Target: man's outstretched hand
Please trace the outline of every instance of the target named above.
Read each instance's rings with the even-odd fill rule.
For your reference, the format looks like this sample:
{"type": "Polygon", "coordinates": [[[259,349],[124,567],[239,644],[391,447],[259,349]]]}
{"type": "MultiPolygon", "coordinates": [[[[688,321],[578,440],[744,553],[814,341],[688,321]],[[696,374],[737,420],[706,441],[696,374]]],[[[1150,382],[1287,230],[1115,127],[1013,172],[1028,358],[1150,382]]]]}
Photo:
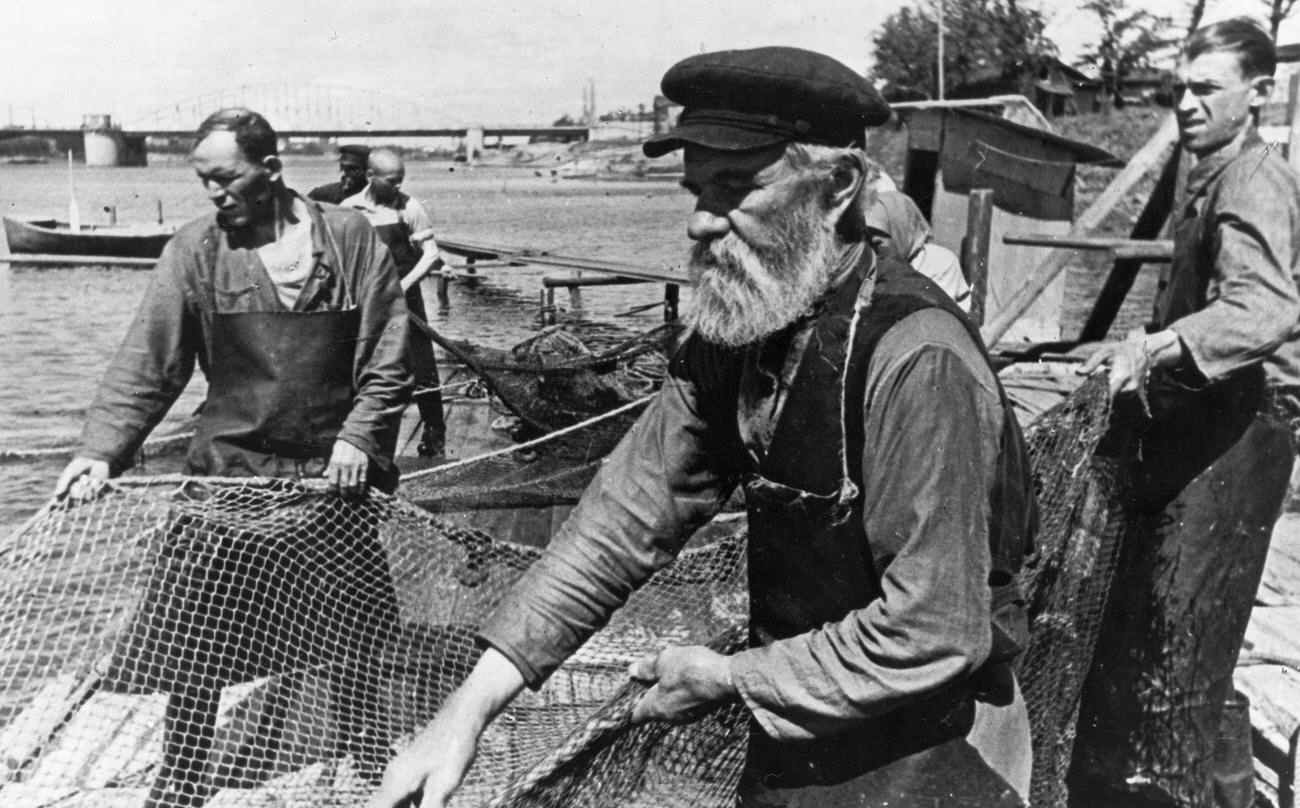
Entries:
{"type": "Polygon", "coordinates": [[[479,738],[488,724],[523,688],[523,677],[508,659],[494,648],[487,648],[464,684],[449,697],[431,723],[417,735],[413,743],[394,758],[387,768],[380,786],[368,803],[368,808],[444,808],[465,777],[475,757],[479,738]]]}

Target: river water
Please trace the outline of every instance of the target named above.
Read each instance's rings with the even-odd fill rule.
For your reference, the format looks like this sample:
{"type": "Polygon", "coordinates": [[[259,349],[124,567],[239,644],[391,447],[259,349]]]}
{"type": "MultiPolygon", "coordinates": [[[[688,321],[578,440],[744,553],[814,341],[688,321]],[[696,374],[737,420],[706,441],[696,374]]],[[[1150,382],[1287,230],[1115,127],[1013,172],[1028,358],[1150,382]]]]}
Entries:
{"type": "MultiPolygon", "coordinates": [[[[0,266],[0,536],[6,535],[43,504],[76,439],[99,377],[128,327],[148,281],[148,271],[94,266],[41,269],[0,266]]],[[[548,169],[467,167],[416,161],[408,163],[404,190],[426,204],[440,236],[499,245],[540,247],[556,253],[635,262],[651,266],[678,266],[686,254],[685,220],[693,202],[687,194],[671,182],[553,180],[548,169]]],[[[159,204],[168,223],[180,223],[206,212],[210,206],[183,158],[151,154],[148,168],[72,168],[72,183],[83,223],[108,223],[108,207],[115,207],[120,224],[156,221],[159,204]]],[[[509,346],[537,331],[540,276],[564,271],[529,267],[483,269],[484,280],[476,285],[453,283],[449,310],[435,311],[432,283],[425,288],[432,324],[447,335],[497,347],[509,346]]],[[[65,164],[0,165],[0,212],[67,218],[70,176],[65,164]]],[[[628,315],[630,309],[662,299],[662,286],[588,288],[583,293],[584,316],[630,333],[652,327],[662,319],[659,308],[628,315]]],[[[326,157],[286,157],[285,177],[290,186],[305,190],[336,178],[335,163],[326,157]]],[[[198,373],[155,435],[176,429],[202,400],[204,385],[198,373]]],[[[561,291],[556,304],[568,305],[561,291]]]]}

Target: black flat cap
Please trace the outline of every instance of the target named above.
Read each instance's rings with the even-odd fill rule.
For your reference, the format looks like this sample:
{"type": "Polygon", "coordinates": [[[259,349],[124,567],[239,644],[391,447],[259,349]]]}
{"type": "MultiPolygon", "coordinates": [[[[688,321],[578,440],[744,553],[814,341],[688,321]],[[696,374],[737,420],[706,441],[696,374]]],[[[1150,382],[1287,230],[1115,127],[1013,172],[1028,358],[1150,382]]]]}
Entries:
{"type": "Polygon", "coordinates": [[[642,147],[648,157],[661,156],[689,142],[721,150],[745,150],[791,141],[834,146],[861,145],[865,127],[879,125],[889,120],[890,108],[866,79],[835,59],[815,52],[789,47],[767,47],[700,54],[684,59],[669,69],[661,83],[663,95],[684,107],[674,130],[651,138],[642,147]]]}
{"type": "Polygon", "coordinates": [[[338,147],[338,151],[340,156],[345,154],[357,157],[364,162],[368,159],[371,149],[369,146],[358,144],[345,144],[338,147]]]}

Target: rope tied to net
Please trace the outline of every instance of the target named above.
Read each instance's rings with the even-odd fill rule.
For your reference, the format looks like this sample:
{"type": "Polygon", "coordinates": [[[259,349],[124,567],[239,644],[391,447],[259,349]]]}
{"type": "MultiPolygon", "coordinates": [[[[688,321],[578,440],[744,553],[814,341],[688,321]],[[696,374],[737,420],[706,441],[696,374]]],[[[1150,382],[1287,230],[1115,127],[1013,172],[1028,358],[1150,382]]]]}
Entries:
{"type": "Polygon", "coordinates": [[[403,475],[401,479],[405,481],[443,473],[449,470],[478,463],[485,460],[527,450],[545,444],[609,419],[622,415],[646,404],[654,397],[652,393],[583,421],[554,431],[533,439],[507,447],[403,475]]]}

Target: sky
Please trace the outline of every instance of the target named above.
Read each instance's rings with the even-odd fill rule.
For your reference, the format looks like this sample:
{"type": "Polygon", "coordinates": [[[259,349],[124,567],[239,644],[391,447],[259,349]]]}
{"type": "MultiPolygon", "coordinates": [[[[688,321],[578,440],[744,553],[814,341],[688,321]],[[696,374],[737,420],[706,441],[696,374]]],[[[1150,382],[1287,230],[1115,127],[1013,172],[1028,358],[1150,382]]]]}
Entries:
{"type": "MultiPolygon", "coordinates": [[[[78,126],[83,113],[110,113],[127,124],[178,101],[237,86],[287,83],[342,86],[376,91],[410,100],[428,112],[430,126],[550,122],[564,114],[580,115],[586,82],[592,81],[599,113],[651,103],[661,74],[679,58],[702,51],[776,44],[819,50],[862,72],[870,66],[871,40],[887,16],[916,0],[573,0],[244,0],[0,0],[0,123],[78,126]]],[[[1049,31],[1067,57],[1077,54],[1096,29],[1074,0],[1039,0],[1051,23],[1049,31]]],[[[1206,20],[1264,9],[1261,0],[1211,0],[1206,20]]],[[[1143,7],[1184,16],[1191,0],[1142,0],[1143,7]]]]}

